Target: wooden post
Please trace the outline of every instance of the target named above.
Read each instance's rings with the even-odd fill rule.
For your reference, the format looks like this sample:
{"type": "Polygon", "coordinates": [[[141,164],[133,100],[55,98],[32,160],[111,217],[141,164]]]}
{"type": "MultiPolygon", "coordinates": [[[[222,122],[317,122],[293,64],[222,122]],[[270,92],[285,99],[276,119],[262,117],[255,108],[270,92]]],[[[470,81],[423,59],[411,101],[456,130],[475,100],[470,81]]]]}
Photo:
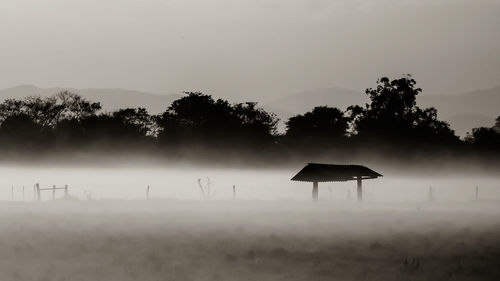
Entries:
{"type": "Polygon", "coordinates": [[[22,196],[24,202],[25,200],[25,188],[23,184],[22,189],[22,196]]]}
{"type": "Polygon", "coordinates": [[[14,186],[11,186],[11,196],[13,202],[14,199],[14,186]]]}
{"type": "Polygon", "coordinates": [[[207,177],[207,199],[210,199],[210,191],[211,193],[210,188],[210,179],[211,178],[207,177]]]}
{"type": "Polygon", "coordinates": [[[65,198],[69,197],[68,196],[68,185],[65,185],[64,190],[65,194],[65,198]]]}
{"type": "Polygon", "coordinates": [[[151,186],[147,185],[146,196],[147,201],[149,198],[150,187],[151,186]]]}
{"type": "Polygon", "coordinates": [[[55,195],[56,187],[57,186],[53,185],[52,190],[52,200],[55,200],[55,195]]]}
{"type": "Polygon", "coordinates": [[[39,183],[37,183],[35,184],[36,188],[37,200],[40,201],[41,201],[41,196],[39,183]]]}
{"type": "Polygon", "coordinates": [[[234,184],[233,187],[233,201],[236,197],[236,188],[234,184]]]}
{"type": "Polygon", "coordinates": [[[362,178],[363,177],[359,176],[357,178],[357,196],[358,202],[362,202],[363,201],[362,188],[362,178]]]}
{"type": "Polygon", "coordinates": [[[312,198],[313,201],[318,201],[318,182],[313,182],[312,198]]]}
{"type": "Polygon", "coordinates": [[[433,191],[433,187],[431,185],[429,188],[428,201],[434,201],[433,191]]]}
{"type": "Polygon", "coordinates": [[[202,194],[203,199],[204,198],[206,198],[205,192],[202,185],[201,180],[201,178],[198,179],[198,184],[202,194]]]}
{"type": "Polygon", "coordinates": [[[476,201],[479,200],[479,190],[478,186],[476,186],[475,191],[475,199],[476,201]]]}

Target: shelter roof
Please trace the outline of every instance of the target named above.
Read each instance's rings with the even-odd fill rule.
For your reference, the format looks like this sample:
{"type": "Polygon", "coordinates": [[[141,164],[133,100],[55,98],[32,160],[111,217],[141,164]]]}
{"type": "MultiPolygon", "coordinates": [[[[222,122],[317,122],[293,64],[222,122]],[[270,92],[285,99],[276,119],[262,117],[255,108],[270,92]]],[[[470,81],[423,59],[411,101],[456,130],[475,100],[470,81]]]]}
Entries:
{"type": "Polygon", "coordinates": [[[318,182],[346,181],[355,180],[359,177],[363,179],[371,179],[381,177],[382,175],[364,166],[358,165],[335,165],[329,164],[309,163],[290,180],[295,181],[318,182]]]}

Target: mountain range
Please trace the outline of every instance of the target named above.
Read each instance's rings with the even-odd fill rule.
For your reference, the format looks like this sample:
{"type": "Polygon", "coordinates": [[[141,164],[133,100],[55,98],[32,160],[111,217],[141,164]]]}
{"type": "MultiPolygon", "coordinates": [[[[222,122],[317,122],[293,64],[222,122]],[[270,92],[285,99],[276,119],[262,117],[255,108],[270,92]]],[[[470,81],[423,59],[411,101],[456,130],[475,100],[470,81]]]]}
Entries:
{"type": "MultiPolygon", "coordinates": [[[[472,128],[484,126],[491,127],[494,123],[495,118],[500,115],[500,87],[490,89],[473,91],[457,95],[437,95],[433,96],[421,94],[417,97],[417,104],[422,107],[432,106],[438,109],[438,117],[442,120],[446,120],[459,136],[465,136],[472,128]]],[[[31,95],[49,96],[63,90],[68,90],[78,94],[90,100],[101,102],[105,111],[112,111],[119,108],[134,107],[145,107],[150,113],[155,114],[162,112],[175,100],[183,96],[179,94],[171,94],[163,95],[131,90],[115,89],[100,89],[92,88],[84,89],[62,88],[41,88],[31,85],[24,85],[11,88],[0,90],[0,101],[9,98],[21,99],[31,95]]],[[[306,91],[293,94],[261,105],[266,110],[274,113],[282,120],[286,120],[293,115],[300,114],[310,111],[313,107],[323,105],[334,106],[344,110],[351,105],[364,105],[370,101],[364,92],[335,87],[329,88],[306,91]]],[[[283,121],[279,127],[280,132],[284,130],[283,121]]]]}

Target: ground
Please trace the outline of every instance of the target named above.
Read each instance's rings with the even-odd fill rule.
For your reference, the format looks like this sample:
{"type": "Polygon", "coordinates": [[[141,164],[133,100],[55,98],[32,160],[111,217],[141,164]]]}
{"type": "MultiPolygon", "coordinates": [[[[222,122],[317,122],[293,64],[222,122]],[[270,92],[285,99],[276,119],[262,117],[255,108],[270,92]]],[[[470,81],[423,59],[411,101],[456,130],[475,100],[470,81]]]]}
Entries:
{"type": "Polygon", "coordinates": [[[272,201],[236,200],[213,201],[147,200],[58,200],[51,202],[0,202],[0,280],[121,280],[347,280],[500,280],[500,203],[479,201],[455,203],[358,203],[332,200],[313,203],[308,201],[280,200],[272,201]]]}

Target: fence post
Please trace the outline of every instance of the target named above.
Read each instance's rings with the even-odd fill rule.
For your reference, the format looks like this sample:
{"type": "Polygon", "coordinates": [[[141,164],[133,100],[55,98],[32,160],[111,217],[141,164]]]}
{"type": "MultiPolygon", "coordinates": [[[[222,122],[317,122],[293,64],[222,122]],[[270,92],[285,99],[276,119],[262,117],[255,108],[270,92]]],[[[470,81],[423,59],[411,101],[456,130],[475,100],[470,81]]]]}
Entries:
{"type": "Polygon", "coordinates": [[[13,202],[14,200],[14,186],[11,186],[11,196],[13,202]]]}
{"type": "Polygon", "coordinates": [[[236,188],[234,184],[233,186],[233,199],[237,198],[236,197],[236,188]]]}
{"type": "Polygon", "coordinates": [[[40,201],[41,201],[41,196],[39,183],[36,183],[36,188],[37,200],[40,201]]]}
{"type": "Polygon", "coordinates": [[[64,189],[65,191],[65,198],[69,197],[68,196],[68,185],[65,185],[64,189]]]}
{"type": "Polygon", "coordinates": [[[207,199],[210,199],[210,179],[211,178],[207,177],[207,199]]]}
{"type": "Polygon", "coordinates": [[[431,185],[429,188],[428,200],[430,201],[434,201],[433,191],[433,187],[431,185]]]}
{"type": "Polygon", "coordinates": [[[52,200],[55,200],[55,195],[56,187],[54,184],[52,187],[52,200]]]}
{"type": "Polygon", "coordinates": [[[147,201],[149,198],[150,187],[151,186],[147,185],[146,196],[147,201]]]}
{"type": "Polygon", "coordinates": [[[23,184],[22,189],[22,196],[24,202],[25,200],[25,188],[23,184]]]}
{"type": "Polygon", "coordinates": [[[479,188],[480,187],[476,186],[475,191],[475,200],[478,201],[479,197],[479,188]]]}

